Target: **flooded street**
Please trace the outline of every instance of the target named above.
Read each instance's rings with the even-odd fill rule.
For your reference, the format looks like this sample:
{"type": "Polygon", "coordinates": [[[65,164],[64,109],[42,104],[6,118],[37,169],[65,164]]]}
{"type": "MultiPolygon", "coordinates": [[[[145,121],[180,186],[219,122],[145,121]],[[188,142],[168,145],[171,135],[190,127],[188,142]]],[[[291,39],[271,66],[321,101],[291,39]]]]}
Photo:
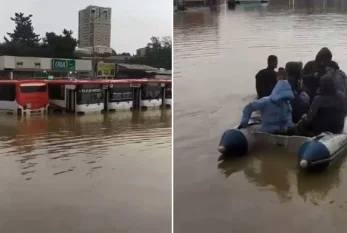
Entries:
{"type": "Polygon", "coordinates": [[[0,116],[0,128],[1,134],[0,151],[2,155],[0,159],[0,232],[20,233],[24,232],[31,233],[49,232],[56,233],[86,233],[135,232],[158,233],[171,232],[171,111],[151,110],[139,113],[94,114],[83,116],[63,116],[33,117],[21,120],[11,116],[0,116]]]}
{"type": "Polygon", "coordinates": [[[186,233],[197,232],[202,233],[281,232],[285,233],[318,232],[343,232],[345,228],[345,217],[347,213],[347,164],[343,161],[338,162],[322,175],[307,175],[297,172],[296,155],[272,150],[261,151],[244,158],[218,163],[217,146],[223,131],[229,127],[239,124],[243,106],[255,97],[255,74],[261,69],[265,68],[268,55],[273,54],[278,56],[280,66],[284,67],[287,61],[301,61],[305,63],[314,59],[319,49],[325,46],[333,51],[333,59],[347,72],[347,3],[342,1],[314,0],[291,4],[286,1],[271,0],[269,4],[257,4],[237,5],[235,10],[230,10],[224,5],[216,9],[202,8],[176,13],[174,17],[174,71],[175,75],[174,156],[175,171],[174,176],[174,225],[176,233],[186,233]]]}

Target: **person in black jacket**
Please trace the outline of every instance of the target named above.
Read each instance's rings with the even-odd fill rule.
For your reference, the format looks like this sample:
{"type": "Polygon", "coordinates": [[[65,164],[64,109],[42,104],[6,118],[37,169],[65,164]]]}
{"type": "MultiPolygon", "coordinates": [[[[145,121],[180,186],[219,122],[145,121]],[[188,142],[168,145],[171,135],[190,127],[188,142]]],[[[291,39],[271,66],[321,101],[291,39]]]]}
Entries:
{"type": "Polygon", "coordinates": [[[260,70],[256,75],[256,90],[258,95],[258,99],[262,98],[266,96],[270,96],[272,91],[275,86],[277,82],[277,77],[275,69],[277,68],[278,62],[278,58],[274,55],[270,55],[268,58],[268,67],[265,69],[260,70]]]}
{"type": "Polygon", "coordinates": [[[285,67],[288,77],[287,79],[291,86],[294,95],[294,99],[292,101],[291,99],[292,113],[292,117],[293,123],[298,123],[301,119],[303,115],[307,113],[310,107],[310,99],[307,93],[303,91],[301,87],[301,83],[302,79],[301,80],[302,66],[303,66],[302,62],[288,62],[285,67]]]}
{"type": "MultiPolygon", "coordinates": [[[[332,54],[330,50],[328,48],[324,47],[317,54],[315,60],[307,62],[303,69],[303,82],[305,89],[311,100],[312,101],[314,97],[317,93],[317,89],[319,85],[319,78],[326,74],[326,69],[328,64],[332,62],[332,54]]],[[[337,66],[338,66],[336,62],[334,62],[337,66]]]]}
{"type": "Polygon", "coordinates": [[[328,74],[320,78],[319,87],[319,91],[318,95],[314,98],[308,114],[304,116],[297,126],[298,134],[306,136],[315,136],[320,134],[323,132],[330,132],[336,134],[341,133],[344,127],[345,118],[346,112],[346,104],[344,100],[344,95],[340,92],[337,91],[332,75],[328,74]]]}

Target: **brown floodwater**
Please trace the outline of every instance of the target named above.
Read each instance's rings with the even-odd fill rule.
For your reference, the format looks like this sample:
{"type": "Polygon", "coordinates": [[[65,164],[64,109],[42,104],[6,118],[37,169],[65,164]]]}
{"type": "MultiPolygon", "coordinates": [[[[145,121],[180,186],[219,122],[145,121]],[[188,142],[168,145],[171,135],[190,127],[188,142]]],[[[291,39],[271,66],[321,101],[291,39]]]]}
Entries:
{"type": "Polygon", "coordinates": [[[21,119],[10,116],[0,116],[0,150],[1,154],[0,161],[0,232],[5,233],[90,233],[133,232],[162,233],[171,232],[171,111],[150,110],[139,113],[94,114],[82,116],[40,116],[21,119]]]}
{"type": "Polygon", "coordinates": [[[230,10],[224,5],[215,9],[199,8],[174,14],[174,83],[175,87],[174,138],[174,225],[175,233],[186,233],[197,232],[202,233],[281,232],[285,233],[302,232],[343,232],[345,228],[347,209],[347,164],[341,160],[323,174],[306,175],[297,171],[296,155],[270,149],[252,153],[246,157],[218,163],[219,154],[217,150],[218,143],[224,130],[239,123],[242,107],[255,96],[255,75],[258,70],[265,68],[267,56],[271,54],[278,55],[280,67],[289,61],[300,61],[305,62],[314,59],[319,49],[326,46],[332,50],[334,59],[343,70],[347,71],[347,1],[309,1],[282,1],[270,0],[269,4],[248,4],[236,6],[235,10],[230,10]]]}

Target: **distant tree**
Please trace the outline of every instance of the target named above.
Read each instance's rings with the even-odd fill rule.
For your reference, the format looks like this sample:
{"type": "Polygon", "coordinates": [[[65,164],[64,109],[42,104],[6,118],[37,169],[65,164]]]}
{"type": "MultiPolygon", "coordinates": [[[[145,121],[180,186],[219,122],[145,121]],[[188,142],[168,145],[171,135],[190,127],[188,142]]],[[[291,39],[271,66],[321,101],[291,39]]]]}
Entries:
{"type": "Polygon", "coordinates": [[[112,56],[116,56],[117,54],[115,50],[113,48],[112,50],[112,56]]]}
{"type": "Polygon", "coordinates": [[[124,52],[120,54],[117,55],[124,56],[131,56],[131,54],[129,53],[124,52]]]}
{"type": "Polygon", "coordinates": [[[136,57],[130,61],[132,62],[130,63],[135,63],[148,65],[151,66],[158,68],[163,68],[171,70],[172,68],[172,42],[171,37],[164,37],[161,39],[158,37],[153,37],[149,40],[151,40],[147,45],[145,55],[144,57],[136,57]]]}
{"type": "Polygon", "coordinates": [[[78,43],[76,39],[72,37],[73,32],[70,30],[64,29],[62,35],[57,35],[53,32],[48,32],[46,33],[46,37],[43,39],[44,43],[42,46],[47,48],[50,52],[52,55],[52,57],[61,58],[73,58],[74,56],[74,52],[78,43]]]}
{"type": "Polygon", "coordinates": [[[103,57],[107,57],[112,56],[112,54],[110,53],[105,52],[107,53],[98,54],[98,56],[103,57]]]}
{"type": "Polygon", "coordinates": [[[40,40],[39,35],[34,33],[34,29],[32,25],[32,20],[31,22],[32,15],[24,16],[24,14],[22,13],[15,13],[15,17],[13,19],[11,16],[11,20],[16,23],[15,24],[15,29],[13,33],[7,33],[7,34],[10,38],[10,40],[5,37],[4,38],[6,43],[14,42],[18,42],[26,45],[29,47],[33,47],[37,46],[40,40]]]}

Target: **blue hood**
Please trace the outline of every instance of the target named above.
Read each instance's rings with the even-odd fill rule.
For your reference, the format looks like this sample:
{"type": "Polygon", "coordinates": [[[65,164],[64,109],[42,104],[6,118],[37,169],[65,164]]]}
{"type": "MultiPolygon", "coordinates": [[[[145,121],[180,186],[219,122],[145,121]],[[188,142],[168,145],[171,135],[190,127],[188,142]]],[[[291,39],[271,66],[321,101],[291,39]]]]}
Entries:
{"type": "Polygon", "coordinates": [[[270,96],[270,99],[275,102],[279,102],[285,100],[290,100],[294,99],[294,95],[291,86],[287,80],[279,80],[273,90],[270,96]]]}

